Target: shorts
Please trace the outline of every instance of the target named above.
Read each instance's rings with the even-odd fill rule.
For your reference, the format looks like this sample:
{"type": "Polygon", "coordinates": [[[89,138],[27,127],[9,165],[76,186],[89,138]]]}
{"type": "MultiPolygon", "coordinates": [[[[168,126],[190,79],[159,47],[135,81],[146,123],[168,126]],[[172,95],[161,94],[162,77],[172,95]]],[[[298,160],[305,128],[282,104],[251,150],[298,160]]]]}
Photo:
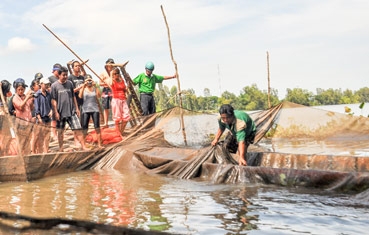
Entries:
{"type": "Polygon", "coordinates": [[[102,105],[103,109],[111,109],[112,93],[111,89],[108,87],[103,87],[102,94],[102,105]]]}
{"type": "Polygon", "coordinates": [[[112,97],[110,96],[106,96],[108,97],[103,97],[101,98],[102,102],[102,105],[103,109],[111,109],[111,105],[112,97]]]}
{"type": "Polygon", "coordinates": [[[41,117],[42,121],[42,122],[46,124],[46,123],[50,123],[51,122],[51,118],[49,116],[48,116],[41,117]]]}
{"type": "Polygon", "coordinates": [[[124,121],[126,122],[130,120],[130,111],[126,100],[119,99],[113,98],[112,101],[112,116],[114,121],[124,121]]]}
{"type": "Polygon", "coordinates": [[[70,117],[65,117],[60,119],[62,120],[57,121],[56,125],[56,129],[57,128],[65,129],[65,126],[67,122],[68,124],[72,130],[78,130],[82,129],[81,124],[77,115],[75,114],[70,117]]]}

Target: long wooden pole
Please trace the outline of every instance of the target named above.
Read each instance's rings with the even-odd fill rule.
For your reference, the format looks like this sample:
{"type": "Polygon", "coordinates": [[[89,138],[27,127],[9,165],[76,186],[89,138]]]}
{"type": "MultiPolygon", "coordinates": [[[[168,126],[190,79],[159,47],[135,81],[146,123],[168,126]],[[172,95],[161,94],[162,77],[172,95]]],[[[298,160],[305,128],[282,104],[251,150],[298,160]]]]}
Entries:
{"type": "Polygon", "coordinates": [[[268,108],[271,108],[270,93],[271,92],[270,85],[270,77],[269,62],[269,53],[267,50],[266,54],[267,52],[267,71],[268,87],[268,108]]]}
{"type": "MultiPolygon", "coordinates": [[[[44,24],[42,24],[48,31],[64,45],[70,52],[80,60],[80,63],[84,63],[82,64],[84,65],[97,77],[100,81],[105,83],[100,77],[87,63],[88,59],[87,61],[84,60],[80,57],[65,43],[53,32],[44,24]]],[[[108,84],[107,85],[110,87],[108,84]]]]}
{"type": "Polygon", "coordinates": [[[171,40],[170,36],[170,32],[168,24],[165,13],[164,12],[163,6],[161,4],[161,9],[164,19],[166,25],[168,38],[170,53],[171,58],[175,68],[177,81],[179,98],[180,104],[181,123],[182,127],[182,131],[185,145],[187,146],[187,144],[185,128],[183,115],[182,98],[181,92],[180,83],[177,65],[176,60],[175,62],[172,50],[171,40]]]}

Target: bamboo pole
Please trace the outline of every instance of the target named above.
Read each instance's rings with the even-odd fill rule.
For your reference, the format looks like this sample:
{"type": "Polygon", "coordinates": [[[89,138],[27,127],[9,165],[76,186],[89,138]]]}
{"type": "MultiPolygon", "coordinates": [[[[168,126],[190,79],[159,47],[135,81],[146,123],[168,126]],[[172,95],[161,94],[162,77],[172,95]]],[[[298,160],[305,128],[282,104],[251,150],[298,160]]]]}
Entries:
{"type": "MultiPolygon", "coordinates": [[[[111,86],[103,81],[99,75],[86,63],[90,60],[84,60],[80,57],[65,43],[54,33],[44,24],[42,24],[48,31],[64,45],[68,50],[80,60],[81,67],[82,69],[84,65],[102,82],[106,84],[107,84],[108,87],[111,88],[111,86]]],[[[100,113],[103,114],[102,109],[100,102],[98,102],[100,113]]],[[[69,67],[68,68],[69,70],[69,67]]],[[[103,115],[102,116],[103,118],[103,115]]]]}
{"type": "MultiPolygon", "coordinates": [[[[42,24],[49,32],[65,46],[71,53],[79,59],[81,64],[85,65],[101,82],[104,82],[100,77],[87,63],[88,60],[84,60],[80,57],[65,43],[54,33],[44,24],[42,24]]],[[[109,87],[111,86],[107,84],[109,87]]]]}
{"type": "Polygon", "coordinates": [[[271,92],[270,85],[270,77],[269,62],[269,53],[268,51],[266,52],[267,56],[267,71],[268,87],[268,108],[271,108],[270,93],[271,92]]]}
{"type": "Polygon", "coordinates": [[[180,111],[181,119],[182,131],[185,145],[187,146],[187,144],[185,128],[183,116],[183,108],[181,92],[180,83],[177,65],[176,61],[174,59],[172,48],[170,35],[170,31],[164,10],[162,5],[161,4],[161,9],[166,26],[167,30],[168,39],[170,52],[170,55],[175,68],[176,73],[176,77],[177,81],[179,98],[180,104],[180,111]]]}

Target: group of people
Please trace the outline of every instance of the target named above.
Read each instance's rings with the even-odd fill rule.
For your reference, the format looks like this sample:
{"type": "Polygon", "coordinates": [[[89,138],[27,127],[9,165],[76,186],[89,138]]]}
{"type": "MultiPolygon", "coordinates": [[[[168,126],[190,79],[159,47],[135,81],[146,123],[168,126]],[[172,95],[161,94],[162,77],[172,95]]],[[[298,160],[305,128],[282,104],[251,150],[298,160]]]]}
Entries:
{"type": "MultiPolygon", "coordinates": [[[[36,73],[28,91],[26,91],[27,86],[23,78],[16,79],[12,85],[16,93],[12,96],[10,83],[6,80],[1,81],[2,100],[0,102],[0,117],[4,115],[3,105],[8,105],[9,112],[17,117],[16,127],[18,132],[31,133],[27,126],[27,122],[36,123],[31,139],[25,134],[19,141],[23,154],[36,153],[49,153],[50,134],[58,139],[59,151],[63,151],[64,131],[67,123],[73,132],[75,141],[79,143],[82,150],[87,150],[85,142],[89,124],[91,119],[97,136],[98,147],[102,148],[102,140],[100,126],[100,115],[102,111],[104,127],[108,127],[109,114],[111,110],[116,132],[122,137],[127,123],[130,119],[130,112],[127,102],[127,88],[119,67],[116,66],[113,58],[108,58],[105,64],[105,70],[99,77],[100,90],[90,74],[86,74],[80,62],[74,61],[66,67],[58,63],[54,64],[51,77],[46,78],[40,73],[36,73]],[[41,126],[52,127],[50,131],[45,131],[41,126]],[[68,77],[68,69],[72,72],[68,77]]],[[[247,165],[246,156],[248,146],[253,143],[256,131],[255,123],[246,112],[235,110],[228,103],[220,107],[219,129],[211,144],[215,147],[226,128],[230,131],[238,145],[239,165],[247,165]]],[[[153,62],[146,62],[145,71],[133,79],[133,84],[138,86],[141,105],[143,111],[142,115],[149,115],[157,112],[153,95],[156,84],[168,79],[176,78],[176,75],[170,76],[162,76],[153,74],[154,66],[153,62]]],[[[0,134],[0,142],[5,143],[2,136],[0,134]]]]}
{"type": "MultiPolygon", "coordinates": [[[[9,81],[5,80],[1,81],[2,92],[5,100],[0,100],[0,115],[4,115],[4,105],[8,105],[9,113],[17,117],[15,127],[20,134],[19,139],[23,154],[36,153],[48,153],[50,138],[58,139],[59,151],[64,151],[63,145],[64,141],[64,132],[67,122],[74,134],[75,144],[83,150],[87,150],[85,139],[91,119],[96,132],[98,147],[102,148],[102,140],[100,126],[100,112],[103,116],[103,127],[108,127],[109,115],[112,114],[116,132],[122,137],[127,123],[130,119],[130,112],[127,102],[127,88],[119,67],[115,66],[114,59],[110,58],[105,62],[105,71],[99,76],[98,83],[94,81],[91,75],[85,73],[83,66],[79,61],[73,61],[64,66],[58,63],[54,64],[52,70],[52,75],[48,77],[43,77],[42,73],[36,73],[29,88],[26,92],[28,86],[22,78],[16,79],[12,85],[16,94],[12,95],[9,81]],[[51,132],[41,127],[51,127],[51,132]],[[33,131],[28,130],[27,126],[34,127],[33,131]],[[30,139],[26,132],[33,133],[30,139]],[[38,125],[26,125],[32,123],[38,125]]],[[[166,79],[174,78],[177,76],[161,76],[153,74],[154,65],[151,61],[145,64],[145,72],[133,79],[133,83],[139,87],[143,115],[148,115],[156,112],[153,94],[156,83],[160,83],[166,79]]]]}

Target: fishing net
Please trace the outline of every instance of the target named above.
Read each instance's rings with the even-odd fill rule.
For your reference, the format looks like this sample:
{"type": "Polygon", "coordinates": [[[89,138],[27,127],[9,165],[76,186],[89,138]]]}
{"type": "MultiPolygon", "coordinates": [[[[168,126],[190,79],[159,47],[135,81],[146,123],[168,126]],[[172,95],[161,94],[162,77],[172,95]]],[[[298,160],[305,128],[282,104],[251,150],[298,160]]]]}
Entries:
{"type": "Polygon", "coordinates": [[[123,139],[114,131],[114,127],[102,129],[104,149],[95,149],[96,134],[92,129],[87,137],[91,145],[91,151],[80,151],[74,147],[73,133],[66,131],[65,146],[65,153],[58,152],[58,144],[55,140],[50,143],[51,154],[31,154],[29,144],[31,139],[41,136],[46,132],[50,132],[52,128],[29,122],[4,114],[0,115],[1,135],[1,155],[2,165],[17,164],[13,167],[3,167],[0,180],[18,179],[14,175],[26,175],[22,179],[30,180],[49,175],[75,170],[94,168],[137,169],[150,173],[164,174],[187,179],[199,177],[216,182],[238,182],[258,180],[262,182],[284,185],[304,185],[323,186],[323,180],[317,175],[340,175],[338,181],[333,177],[328,180],[324,179],[324,186],[335,187],[365,188],[367,174],[369,170],[368,152],[369,146],[369,118],[342,114],[295,104],[288,102],[284,102],[267,110],[250,113],[257,127],[254,144],[250,145],[247,155],[247,162],[250,167],[237,166],[238,155],[227,150],[227,132],[216,147],[209,146],[218,129],[217,118],[219,114],[195,112],[176,107],[148,116],[135,117],[136,126],[128,125],[123,139]],[[354,179],[345,184],[337,183],[346,177],[354,179]],[[21,158],[11,158],[12,154],[21,158]],[[313,174],[318,180],[314,180],[313,174]]]}
{"type": "MultiPolygon", "coordinates": [[[[248,166],[238,166],[238,154],[227,149],[228,143],[226,132],[216,146],[210,146],[218,129],[217,114],[194,112],[176,107],[153,115],[135,118],[136,125],[128,125],[123,140],[115,134],[114,127],[102,129],[102,136],[106,148],[96,150],[93,145],[96,140],[96,133],[91,129],[88,138],[92,146],[90,151],[78,151],[73,146],[73,135],[70,130],[65,133],[65,149],[73,149],[62,153],[57,151],[57,144],[55,140],[49,143],[51,152],[46,154],[26,154],[25,149],[29,148],[27,142],[36,133],[52,131],[51,128],[27,122],[5,114],[0,115],[0,132],[1,148],[0,181],[19,180],[32,180],[51,175],[87,169],[109,169],[142,171],[148,174],[161,174],[176,178],[205,180],[215,183],[260,183],[294,187],[295,186],[310,187],[347,192],[362,192],[358,195],[367,195],[369,183],[369,122],[369,118],[341,114],[286,102],[284,102],[268,110],[249,113],[258,127],[254,143],[250,145],[247,155],[248,166]]],[[[100,234],[103,230],[107,235],[122,232],[129,234],[144,234],[145,231],[129,231],[125,228],[109,226],[83,221],[32,218],[4,213],[0,215],[0,231],[7,231],[48,233],[78,232],[82,234],[100,234]],[[9,226],[8,222],[13,225],[26,224],[19,227],[9,226]]]]}

